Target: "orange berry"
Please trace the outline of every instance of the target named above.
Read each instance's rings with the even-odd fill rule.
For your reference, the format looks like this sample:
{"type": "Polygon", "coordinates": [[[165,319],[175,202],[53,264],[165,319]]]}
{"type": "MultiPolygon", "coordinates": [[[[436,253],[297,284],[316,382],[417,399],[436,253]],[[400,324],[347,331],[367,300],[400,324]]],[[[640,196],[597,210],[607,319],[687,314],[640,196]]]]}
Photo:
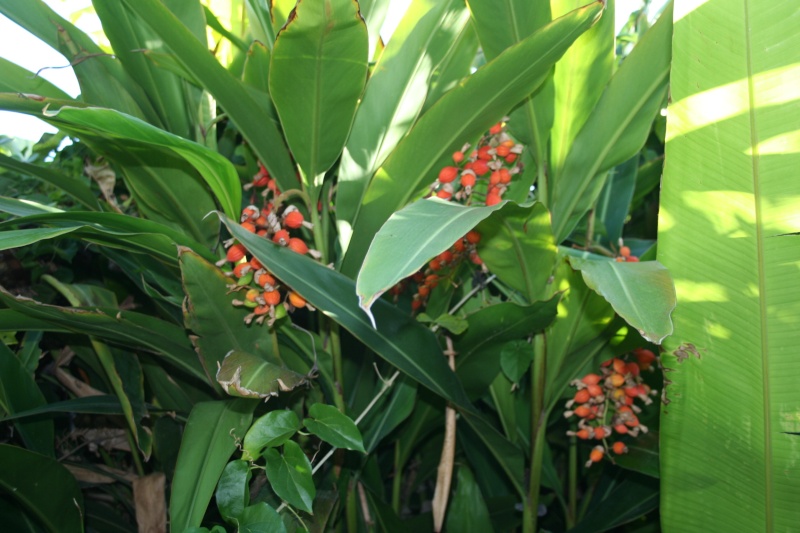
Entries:
{"type": "Polygon", "coordinates": [[[610,378],[611,384],[615,387],[620,387],[625,384],[625,379],[623,375],[616,373],[614,373],[610,378]]]}
{"type": "Polygon", "coordinates": [[[245,247],[241,244],[237,243],[228,248],[226,256],[227,261],[232,262],[237,262],[245,256],[247,251],[245,247]]]}
{"type": "Polygon", "coordinates": [[[281,300],[280,292],[276,290],[270,291],[265,291],[263,295],[265,301],[267,305],[272,306],[278,305],[281,300]]]}
{"type": "Polygon", "coordinates": [[[501,182],[500,170],[496,170],[491,173],[489,180],[489,185],[492,186],[499,185],[501,182]]]}
{"type": "Polygon", "coordinates": [[[513,163],[515,162],[517,158],[517,154],[513,153],[509,153],[505,158],[505,161],[508,163],[513,163]]]}
{"type": "Polygon", "coordinates": [[[418,293],[421,297],[426,298],[430,293],[430,288],[426,285],[420,285],[418,288],[418,293]]]}
{"type": "Polygon", "coordinates": [[[630,414],[625,422],[625,425],[632,428],[638,426],[639,422],[638,418],[634,415],[630,414]]]}
{"type": "Polygon", "coordinates": [[[625,454],[628,450],[626,446],[623,442],[619,441],[618,441],[613,444],[612,448],[614,452],[615,453],[619,455],[625,454]]]}
{"type": "Polygon", "coordinates": [[[502,122],[498,122],[498,123],[494,125],[489,129],[489,133],[492,135],[496,135],[502,132],[503,126],[502,122]]]}
{"type": "Polygon", "coordinates": [[[251,302],[255,302],[257,297],[260,295],[260,291],[256,289],[250,289],[245,293],[245,298],[246,300],[251,302]]]}
{"type": "Polygon", "coordinates": [[[293,291],[289,293],[288,298],[289,302],[296,308],[301,308],[305,307],[306,303],[305,299],[301,297],[298,293],[293,291]]]}
{"type": "Polygon", "coordinates": [[[590,452],[590,462],[595,463],[600,462],[603,458],[604,454],[604,450],[602,446],[597,446],[590,452]]]}
{"type": "Polygon", "coordinates": [[[268,305],[262,305],[264,306],[259,306],[254,309],[254,314],[257,315],[263,315],[268,313],[270,308],[268,305]]]}
{"type": "Polygon", "coordinates": [[[456,252],[462,252],[465,250],[466,246],[463,239],[460,239],[454,243],[452,247],[456,252]]]}
{"type": "Polygon", "coordinates": [[[626,258],[627,263],[628,262],[638,262],[640,261],[638,257],[636,256],[630,256],[626,258]]]}
{"type": "Polygon", "coordinates": [[[445,189],[440,189],[436,194],[437,197],[444,200],[449,200],[452,196],[452,192],[449,191],[445,189]]]}
{"type": "Polygon", "coordinates": [[[587,389],[584,389],[577,391],[574,397],[574,402],[581,404],[585,403],[589,401],[591,397],[591,395],[587,389]]]}
{"type": "Polygon", "coordinates": [[[263,268],[263,266],[261,262],[255,257],[252,257],[250,261],[250,265],[254,270],[258,270],[262,268],[263,268]]]}
{"type": "Polygon", "coordinates": [[[476,180],[476,175],[470,172],[466,172],[461,175],[460,183],[462,187],[474,187],[476,180]]]}
{"type": "Polygon", "coordinates": [[[275,243],[283,246],[287,245],[290,239],[290,236],[287,230],[281,229],[274,234],[272,239],[275,243]]]}
{"type": "Polygon", "coordinates": [[[500,196],[497,192],[493,192],[489,194],[487,194],[487,195],[485,203],[486,206],[492,206],[497,204],[501,202],[502,198],[500,196]]]}
{"type": "Polygon", "coordinates": [[[628,429],[624,424],[618,424],[614,426],[614,429],[617,433],[622,434],[627,434],[629,430],[628,429]]]}
{"type": "Polygon", "coordinates": [[[656,360],[656,356],[651,350],[643,348],[638,348],[632,351],[634,355],[640,364],[649,364],[656,360]]]}
{"type": "Polygon", "coordinates": [[[501,184],[506,184],[510,183],[511,179],[511,175],[509,171],[505,168],[501,168],[499,171],[500,181],[501,184]]]}
{"type": "Polygon", "coordinates": [[[246,262],[235,265],[237,266],[234,269],[234,275],[238,278],[245,276],[251,269],[250,263],[246,262]]]}
{"type": "Polygon", "coordinates": [[[241,223],[250,219],[254,219],[258,216],[258,212],[256,206],[249,206],[244,208],[241,215],[240,219],[241,223]]]}
{"type": "Polygon", "coordinates": [[[436,271],[441,270],[442,266],[441,262],[437,259],[432,259],[428,264],[428,266],[431,270],[436,271]]]}
{"type": "Polygon", "coordinates": [[[255,225],[259,227],[266,227],[268,226],[268,222],[267,217],[262,215],[258,217],[255,221],[255,225]]]}
{"type": "Polygon", "coordinates": [[[621,246],[619,250],[619,255],[623,257],[628,257],[631,255],[631,251],[629,247],[625,246],[621,246]]]}
{"type": "Polygon", "coordinates": [[[306,244],[302,239],[296,238],[290,238],[288,244],[288,248],[304,256],[309,250],[306,244]]]}
{"type": "Polygon", "coordinates": [[[633,398],[638,396],[640,391],[639,392],[639,387],[635,386],[631,386],[633,387],[627,387],[624,389],[624,393],[628,396],[633,398]]]}
{"type": "Polygon", "coordinates": [[[443,264],[450,263],[453,259],[453,255],[451,251],[447,250],[437,256],[437,257],[440,261],[443,264]]]}
{"type": "Polygon", "coordinates": [[[485,145],[478,149],[477,156],[478,160],[488,161],[492,159],[492,155],[489,153],[492,148],[491,146],[485,145]]]}
{"type": "Polygon", "coordinates": [[[622,360],[618,358],[613,358],[612,363],[614,371],[620,374],[624,374],[626,370],[626,363],[622,360]]]}
{"type": "Polygon", "coordinates": [[[268,237],[268,231],[265,229],[259,229],[255,234],[261,237],[268,237]]]}
{"type": "Polygon", "coordinates": [[[474,264],[479,266],[483,264],[483,262],[476,251],[472,250],[469,257],[471,262],[474,264]]]}
{"type": "Polygon", "coordinates": [[[579,430],[575,433],[575,436],[583,440],[589,439],[591,435],[590,436],[590,432],[588,428],[584,428],[579,430]]]}
{"type": "Polygon", "coordinates": [[[453,153],[452,157],[453,161],[457,164],[461,163],[464,159],[465,155],[462,151],[457,151],[453,153]]]}
{"type": "Polygon", "coordinates": [[[592,397],[596,397],[601,395],[603,394],[603,390],[601,386],[597,384],[592,384],[594,385],[588,385],[586,389],[592,397]]]}
{"type": "Polygon", "coordinates": [[[625,258],[620,256],[618,257],[616,257],[615,260],[617,262],[625,262],[625,258]]]}
{"type": "Polygon", "coordinates": [[[303,223],[304,219],[303,215],[299,211],[293,210],[283,216],[284,225],[290,228],[296,229],[301,227],[303,223]]]}
{"type": "Polygon", "coordinates": [[[590,408],[585,405],[580,405],[573,411],[575,415],[581,418],[585,418],[589,416],[591,412],[590,408]]]}
{"type": "Polygon", "coordinates": [[[481,234],[474,230],[472,230],[466,234],[465,239],[471,244],[476,244],[480,242],[481,238],[481,234]]]}
{"type": "Polygon", "coordinates": [[[486,174],[489,170],[488,164],[483,160],[479,159],[473,163],[471,168],[474,173],[478,176],[482,176],[486,174]]]}
{"type": "Polygon", "coordinates": [[[438,179],[441,183],[449,183],[454,181],[458,175],[459,169],[453,166],[448,166],[441,169],[439,174],[438,179]]]}
{"type": "Polygon", "coordinates": [[[257,280],[256,280],[259,286],[264,287],[268,285],[272,287],[276,287],[277,283],[276,279],[271,275],[267,273],[263,273],[258,276],[257,280]]]}
{"type": "Polygon", "coordinates": [[[590,374],[585,375],[581,380],[584,384],[589,385],[596,385],[600,382],[601,378],[599,375],[590,373],[590,374]]]}
{"type": "Polygon", "coordinates": [[[633,362],[626,364],[626,371],[631,374],[635,377],[640,375],[640,368],[638,364],[633,362]]]}
{"type": "Polygon", "coordinates": [[[422,301],[418,299],[413,299],[411,303],[411,307],[413,311],[415,311],[422,307],[422,301]]]}
{"type": "Polygon", "coordinates": [[[605,428],[604,426],[598,426],[594,428],[594,438],[597,440],[601,440],[606,437],[606,433],[605,428]]]}
{"type": "Polygon", "coordinates": [[[439,279],[438,275],[433,274],[429,275],[425,278],[425,284],[432,288],[434,288],[438,285],[439,279]]]}
{"type": "Polygon", "coordinates": [[[510,147],[507,146],[503,144],[502,144],[497,147],[496,148],[496,152],[497,156],[505,158],[510,152],[510,147]]]}
{"type": "Polygon", "coordinates": [[[256,227],[252,222],[246,221],[241,224],[241,227],[249,232],[254,233],[255,233],[256,229],[256,227]]]}

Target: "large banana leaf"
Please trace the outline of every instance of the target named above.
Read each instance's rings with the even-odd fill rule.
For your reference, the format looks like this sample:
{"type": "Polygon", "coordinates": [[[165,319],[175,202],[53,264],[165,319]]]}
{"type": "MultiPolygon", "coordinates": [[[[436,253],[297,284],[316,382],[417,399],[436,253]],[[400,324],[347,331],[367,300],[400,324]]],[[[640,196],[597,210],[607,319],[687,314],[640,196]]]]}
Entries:
{"type": "Polygon", "coordinates": [[[602,11],[602,3],[596,2],[554,21],[504,52],[444,96],[424,114],[378,171],[367,189],[353,228],[353,237],[342,266],[342,272],[353,277],[362,263],[372,237],[391,214],[404,205],[427,184],[434,181],[437,165],[443,165],[463,143],[481,134],[515,105],[523,100],[545,80],[552,66],[574,40],[594,23],[602,11]]]}
{"type": "Polygon", "coordinates": [[[659,228],[658,259],[669,267],[675,279],[679,303],[674,314],[675,333],[665,341],[666,397],[661,419],[661,514],[665,531],[787,531],[797,529],[800,518],[800,479],[795,473],[800,454],[799,437],[787,433],[800,431],[800,359],[796,348],[800,345],[800,220],[798,216],[800,152],[800,35],[797,31],[800,7],[796,2],[761,3],[714,0],[700,4],[677,3],[674,26],[672,83],[659,228]]]}

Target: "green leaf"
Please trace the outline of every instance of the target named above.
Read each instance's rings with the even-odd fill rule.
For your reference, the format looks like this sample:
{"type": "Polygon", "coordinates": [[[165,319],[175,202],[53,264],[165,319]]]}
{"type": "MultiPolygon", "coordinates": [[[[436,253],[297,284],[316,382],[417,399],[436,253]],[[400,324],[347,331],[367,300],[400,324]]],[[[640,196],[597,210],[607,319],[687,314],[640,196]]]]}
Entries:
{"type": "Polygon", "coordinates": [[[658,258],[673,274],[679,303],[673,316],[676,331],[665,341],[662,359],[668,381],[661,419],[661,515],[665,529],[690,533],[704,529],[776,531],[795,528],[800,516],[794,502],[800,498],[800,481],[791,474],[800,456],[797,437],[785,433],[800,431],[800,397],[797,392],[800,298],[800,245],[797,200],[800,195],[798,136],[800,117],[797,90],[800,39],[795,29],[796,5],[780,3],[769,6],[769,21],[757,5],[722,2],[710,2],[692,9],[679,2],[675,12],[671,98],[659,219],[658,258]]]}
{"type": "Polygon", "coordinates": [[[215,500],[221,515],[227,522],[235,524],[250,500],[249,489],[249,483],[252,474],[247,460],[233,460],[226,465],[219,480],[215,494],[215,500]]]}
{"type": "Polygon", "coordinates": [[[420,0],[410,5],[383,52],[367,84],[353,122],[352,130],[345,146],[339,167],[337,191],[337,224],[346,244],[349,240],[349,227],[354,219],[364,191],[375,172],[415,122],[426,99],[429,81],[442,58],[469,19],[463,1],[420,0]]]}
{"type": "Polygon", "coordinates": [[[0,422],[5,422],[18,419],[52,413],[73,413],[118,415],[122,415],[122,409],[117,396],[107,395],[102,396],[92,396],[79,398],[41,405],[40,407],[15,412],[14,414],[0,418],[0,422]]]}
{"type": "Polygon", "coordinates": [[[528,306],[522,306],[508,302],[488,306],[468,316],[469,327],[466,332],[455,341],[457,373],[465,387],[472,397],[480,396],[489,386],[501,370],[501,346],[506,342],[525,338],[549,325],[556,316],[558,300],[556,296],[549,300],[528,306]]]}
{"type": "Polygon", "coordinates": [[[433,199],[423,199],[407,206],[391,216],[375,236],[357,278],[356,289],[361,307],[369,314],[372,305],[380,295],[401,280],[415,273],[433,257],[449,248],[480,222],[505,205],[504,201],[492,207],[466,207],[456,203],[433,199]]]}
{"type": "Polygon", "coordinates": [[[281,392],[288,392],[308,382],[308,377],[268,361],[260,357],[243,351],[231,350],[223,359],[216,374],[216,380],[229,395],[247,398],[258,398],[267,400],[271,397],[276,396],[281,392]]]}
{"type": "Polygon", "coordinates": [[[341,325],[380,356],[440,396],[462,406],[468,406],[469,402],[458,380],[441,355],[441,350],[433,333],[393,305],[382,300],[377,300],[372,310],[379,328],[375,329],[358,305],[354,282],[345,276],[310,259],[255,235],[229,220],[222,219],[230,233],[242,243],[274,275],[297,292],[316,308],[341,325]]]}
{"type": "Polygon", "coordinates": [[[91,210],[100,210],[100,204],[95,195],[90,188],[85,185],[77,179],[69,177],[49,168],[17,160],[0,153],[0,167],[6,168],[24,174],[36,177],[62,190],[72,197],[85,207],[91,210]]]}
{"type": "Polygon", "coordinates": [[[602,296],[613,306],[614,310],[641,334],[646,339],[656,344],[660,344],[664,338],[672,333],[673,327],[670,315],[676,305],[675,287],[667,269],[657,261],[639,262],[618,262],[606,258],[598,259],[587,259],[572,257],[569,264],[581,271],[584,280],[588,286],[602,296]]]}
{"type": "Polygon", "coordinates": [[[490,518],[489,511],[473,474],[467,465],[461,465],[458,470],[455,490],[447,514],[446,531],[478,531],[489,533],[494,531],[490,518]]]}
{"type": "Polygon", "coordinates": [[[628,449],[627,453],[614,458],[615,462],[621,467],[647,475],[654,478],[660,478],[659,457],[659,431],[651,431],[645,435],[639,435],[636,439],[625,443],[628,449]]]}
{"type": "Polygon", "coordinates": [[[77,228],[34,228],[36,229],[12,230],[7,230],[0,233],[0,249],[4,250],[23,247],[44,240],[53,239],[72,232],[77,228]]]}
{"type": "Polygon", "coordinates": [[[245,435],[242,448],[242,458],[249,461],[255,461],[262,453],[264,449],[280,446],[292,437],[301,427],[300,421],[295,413],[291,411],[281,410],[267,413],[256,420],[245,435]]]}
{"type": "Polygon", "coordinates": [[[303,423],[309,432],[335,447],[358,451],[365,453],[361,432],[352,420],[333,406],[320,403],[316,403],[309,408],[309,418],[304,419],[303,423]]]}
{"type": "Polygon", "coordinates": [[[300,447],[292,441],[285,441],[284,446],[284,451],[282,455],[274,448],[270,448],[263,453],[266,460],[266,474],[272,488],[279,497],[291,505],[312,515],[312,505],[316,492],[312,477],[312,470],[310,462],[300,447]]]}
{"type": "Polygon", "coordinates": [[[270,93],[281,122],[286,139],[294,157],[303,172],[307,187],[316,190],[321,186],[322,175],[329,169],[340,155],[350,129],[358,100],[363,90],[367,75],[368,38],[366,28],[355,0],[329,0],[322,2],[311,0],[299,0],[282,30],[277,34],[272,52],[270,68],[270,93]]]}
{"type": "Polygon", "coordinates": [[[4,58],[0,58],[0,92],[16,92],[66,100],[70,100],[71,96],[44,78],[17,65],[4,58]]]}
{"type": "Polygon", "coordinates": [[[219,479],[230,457],[236,449],[236,440],[242,438],[252,419],[252,413],[258,402],[242,399],[237,399],[228,401],[204,402],[196,404],[190,415],[185,428],[172,485],[170,501],[170,509],[171,530],[182,531],[190,527],[196,527],[200,525],[219,479]]]}
{"type": "Polygon", "coordinates": [[[42,408],[47,405],[44,395],[36,384],[31,373],[24,368],[19,360],[4,343],[0,343],[0,407],[6,416],[5,419],[14,418],[18,419],[14,425],[28,449],[50,457],[54,457],[54,429],[52,421],[47,419],[26,421],[19,420],[21,413],[42,408]]]}
{"type": "Polygon", "coordinates": [[[275,333],[267,328],[252,324],[245,324],[246,309],[233,307],[232,303],[237,297],[241,299],[241,293],[232,293],[228,287],[234,280],[225,276],[219,268],[187,249],[180,249],[180,264],[182,281],[187,300],[184,306],[185,327],[192,331],[195,336],[192,340],[199,354],[210,384],[216,381],[212,379],[225,355],[232,350],[246,352],[276,363],[279,362],[275,346],[275,333]]]}
{"type": "MultiPolygon", "coordinates": [[[[469,0],[468,4],[471,12],[474,26],[480,39],[482,49],[487,60],[492,61],[506,49],[520,42],[552,20],[550,2],[540,2],[524,0],[469,0]]],[[[550,129],[553,122],[553,82],[548,78],[535,95],[525,99],[511,116],[509,127],[518,139],[532,148],[535,160],[541,170],[545,163],[550,129]]],[[[613,18],[613,14],[608,14],[609,9],[607,4],[603,18],[613,18]]],[[[577,8],[583,5],[576,2],[573,8],[577,8]]],[[[580,36],[576,43],[586,37],[580,36]]],[[[586,32],[595,32],[594,27],[586,32]]],[[[566,53],[574,49],[574,44],[566,53]]],[[[566,10],[556,15],[563,15],[566,10]]]]}
{"type": "Polygon", "coordinates": [[[602,222],[608,241],[616,245],[622,236],[623,227],[629,212],[637,179],[639,156],[638,154],[611,171],[598,199],[596,210],[596,219],[602,222]]]}
{"type": "Polygon", "coordinates": [[[515,340],[503,344],[500,353],[500,363],[504,374],[513,383],[518,383],[521,378],[527,371],[533,361],[533,348],[526,340],[515,340]]]}
{"type": "Polygon", "coordinates": [[[264,502],[260,502],[250,506],[246,507],[239,517],[239,533],[286,533],[286,527],[279,513],[264,502]]]}
{"type": "Polygon", "coordinates": [[[0,444],[0,461],[3,465],[0,475],[0,489],[11,497],[23,508],[35,517],[50,532],[74,531],[83,532],[83,496],[73,475],[62,465],[53,458],[7,444],[0,444]]]}
{"type": "MultiPolygon", "coordinates": [[[[604,89],[612,75],[615,65],[615,1],[608,1],[603,15],[598,23],[578,38],[570,48],[556,64],[554,75],[554,119],[552,125],[550,155],[548,162],[548,170],[551,176],[558,176],[566,158],[578,133],[592,113],[604,89]]],[[[582,5],[582,0],[554,0],[553,5],[553,16],[558,17],[582,5]]]]}
{"type": "Polygon", "coordinates": [[[362,423],[366,428],[364,432],[364,448],[369,453],[373,451],[383,439],[411,415],[414,409],[417,391],[417,383],[402,375],[394,384],[390,399],[382,405],[376,417],[366,420],[362,423]]]}
{"type": "Polygon", "coordinates": [[[594,110],[576,136],[559,174],[554,178],[550,193],[552,201],[549,205],[553,216],[553,231],[557,243],[564,241],[581,218],[593,206],[605,180],[605,171],[633,157],[643,146],[654,118],[660,110],[667,91],[671,59],[670,48],[672,33],[672,4],[670,3],[655,24],[642,38],[611,79],[594,110]]]}
{"type": "Polygon", "coordinates": [[[514,106],[536,89],[546,78],[552,66],[574,39],[594,23],[601,11],[602,3],[596,2],[544,27],[516,45],[510,48],[444,96],[424,114],[378,171],[367,189],[354,225],[352,241],[344,260],[341,271],[353,277],[363,261],[369,243],[376,232],[389,217],[435,179],[434,172],[449,159],[452,153],[466,141],[480,135],[514,106]]]}
{"type": "Polygon", "coordinates": [[[124,0],[127,6],[144,20],[172,51],[184,68],[194,76],[226,112],[251,147],[278,182],[281,189],[288,190],[295,186],[295,171],[277,126],[254,98],[243,83],[234,77],[208,53],[206,44],[199,41],[185,25],[158,0],[124,0]]]}
{"type": "Polygon", "coordinates": [[[466,24],[456,37],[452,45],[440,62],[438,68],[434,72],[429,83],[428,94],[422,112],[426,112],[445,94],[456,86],[463,79],[471,75],[471,68],[480,44],[476,33],[472,24],[466,24]]]}
{"type": "Polygon", "coordinates": [[[529,302],[547,298],[551,292],[548,286],[548,281],[553,271],[557,255],[557,251],[550,225],[550,214],[542,203],[519,206],[509,202],[505,207],[480,224],[476,229],[482,235],[478,249],[480,257],[492,273],[510,287],[522,293],[529,302]]]}

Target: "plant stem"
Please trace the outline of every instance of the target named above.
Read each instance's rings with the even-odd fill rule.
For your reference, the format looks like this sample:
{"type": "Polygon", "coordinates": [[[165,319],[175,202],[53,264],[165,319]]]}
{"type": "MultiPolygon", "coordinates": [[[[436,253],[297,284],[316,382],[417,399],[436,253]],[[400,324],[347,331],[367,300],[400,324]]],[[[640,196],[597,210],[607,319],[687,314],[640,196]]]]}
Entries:
{"type": "Polygon", "coordinates": [[[356,494],[354,488],[354,481],[352,477],[348,485],[346,500],[346,515],[347,531],[358,531],[358,513],[357,506],[358,504],[356,494]]]}
{"type": "Polygon", "coordinates": [[[395,442],[394,465],[394,475],[392,483],[392,499],[391,504],[394,511],[399,517],[400,511],[400,494],[402,486],[402,481],[400,459],[400,446],[399,440],[395,442]]]}
{"type": "Polygon", "coordinates": [[[545,376],[546,368],[546,348],[543,334],[535,335],[533,343],[534,358],[531,370],[531,389],[532,399],[531,422],[531,460],[528,492],[524,507],[523,528],[523,533],[535,533],[537,529],[539,495],[543,454],[543,449],[545,442],[547,414],[544,409],[545,376]]]}
{"type": "Polygon", "coordinates": [[[545,167],[543,159],[540,157],[537,163],[537,177],[536,186],[538,193],[535,197],[540,202],[547,206],[548,204],[548,189],[547,178],[545,174],[545,167]]]}
{"type": "Polygon", "coordinates": [[[334,376],[334,400],[338,409],[345,414],[345,406],[343,386],[344,382],[342,360],[339,325],[325,316],[325,323],[329,329],[330,349],[332,357],[334,376]]]}
{"type": "Polygon", "coordinates": [[[566,518],[567,529],[573,528],[576,522],[577,504],[577,476],[578,472],[577,457],[577,437],[570,437],[568,461],[568,512],[566,518]]]}

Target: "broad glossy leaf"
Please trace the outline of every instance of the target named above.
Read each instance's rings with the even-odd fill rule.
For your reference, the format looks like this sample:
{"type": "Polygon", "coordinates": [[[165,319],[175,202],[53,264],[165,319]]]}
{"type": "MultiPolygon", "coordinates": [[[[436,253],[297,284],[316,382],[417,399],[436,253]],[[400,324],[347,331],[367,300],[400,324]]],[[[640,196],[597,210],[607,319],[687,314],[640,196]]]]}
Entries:
{"type": "MultiPolygon", "coordinates": [[[[482,49],[487,60],[491,61],[506,49],[523,40],[537,30],[568,11],[564,10],[551,16],[550,2],[543,2],[523,0],[469,0],[468,4],[471,12],[474,26],[480,39],[482,49]]],[[[545,163],[550,129],[553,122],[553,82],[548,78],[532,97],[527,98],[511,116],[509,127],[518,139],[529,146],[534,153],[534,159],[542,169],[545,163]]],[[[576,2],[572,9],[578,8],[584,5],[576,2]]],[[[609,18],[607,5],[603,18],[609,18]]],[[[581,36],[576,42],[580,42],[585,37],[581,36]]],[[[594,27],[586,32],[595,32],[594,27]]]]}
{"type": "Polygon", "coordinates": [[[65,330],[95,336],[127,347],[138,346],[161,356],[173,366],[201,380],[205,380],[205,375],[195,354],[182,328],[156,318],[134,312],[115,309],[92,308],[84,309],[46,305],[24,297],[15,297],[0,287],[0,300],[11,309],[46,324],[32,323],[22,329],[44,329],[50,331],[60,331],[65,330]]]}
{"type": "Polygon", "coordinates": [[[521,378],[528,370],[533,360],[533,347],[526,340],[516,340],[504,343],[500,351],[500,362],[504,375],[513,383],[518,383],[521,378]]]}
{"type": "Polygon", "coordinates": [[[190,250],[180,249],[181,277],[187,300],[183,307],[184,311],[185,326],[195,335],[191,338],[199,354],[210,384],[215,381],[213,377],[226,354],[233,350],[247,352],[278,364],[275,333],[268,327],[255,324],[246,325],[243,320],[248,313],[248,309],[235,307],[231,304],[236,298],[243,299],[243,292],[232,293],[228,287],[235,280],[225,276],[221,270],[190,250]]]}
{"type": "Polygon", "coordinates": [[[372,305],[380,295],[401,280],[413,274],[428,262],[431,258],[448,249],[479,223],[504,206],[504,202],[488,207],[466,207],[457,203],[433,199],[423,199],[407,206],[391,216],[375,236],[356,281],[356,290],[362,308],[368,313],[372,305]]]}
{"type": "Polygon", "coordinates": [[[588,287],[596,291],[612,305],[615,311],[640,333],[646,340],[658,344],[673,331],[670,315],[676,305],[675,287],[668,270],[657,261],[637,262],[617,262],[607,258],[587,259],[572,257],[569,262],[573,267],[580,270],[588,287]]]}
{"type": "MultiPolygon", "coordinates": [[[[548,170],[551,176],[550,181],[557,179],[576,136],[591,114],[612,74],[615,66],[615,2],[611,0],[606,3],[605,11],[599,22],[577,39],[570,48],[556,64],[554,75],[554,119],[552,125],[550,156],[548,160],[548,170]]],[[[582,0],[554,0],[552,4],[554,18],[583,5],[582,0]]]]}
{"type": "Polygon", "coordinates": [[[581,218],[593,206],[604,183],[605,171],[633,157],[643,146],[654,118],[660,110],[667,91],[671,57],[670,48],[672,33],[672,4],[670,3],[655,24],[639,42],[614,75],[588,118],[576,136],[560,172],[554,179],[550,194],[552,200],[549,206],[553,215],[553,231],[557,243],[564,241],[581,218]]]}
{"type": "Polygon", "coordinates": [[[555,319],[558,302],[558,297],[554,297],[549,300],[528,306],[521,306],[510,302],[491,305],[467,317],[470,326],[464,334],[455,340],[455,349],[458,353],[456,360],[456,371],[470,396],[478,396],[486,390],[501,370],[501,346],[506,342],[525,338],[549,325],[555,319]]]}
{"type": "Polygon", "coordinates": [[[390,303],[378,299],[372,309],[379,329],[373,328],[367,317],[359,307],[355,290],[355,283],[349,278],[310,259],[255,235],[229,220],[223,219],[230,232],[279,279],[291,287],[316,308],[336,321],[383,358],[414,379],[444,398],[466,407],[469,402],[457,378],[447,365],[434,335],[422,325],[390,303]]]}
{"type": "Polygon", "coordinates": [[[473,474],[467,465],[463,465],[458,468],[455,490],[447,514],[446,531],[480,531],[486,533],[494,531],[490,518],[490,514],[483,496],[473,474]]]}
{"type": "Polygon", "coordinates": [[[17,92],[67,100],[71,99],[70,95],[65,92],[44,78],[17,65],[4,58],[0,58],[0,92],[17,92]]]}
{"type": "Polygon", "coordinates": [[[353,421],[334,406],[320,403],[316,403],[309,408],[309,418],[304,419],[303,423],[309,432],[335,447],[348,449],[366,453],[363,444],[363,439],[360,431],[353,421]]]}
{"type": "Polygon", "coordinates": [[[552,293],[547,284],[554,268],[557,252],[550,224],[550,214],[542,203],[520,206],[509,202],[504,208],[481,223],[476,229],[482,235],[478,250],[481,258],[491,272],[506,284],[521,293],[530,302],[547,298],[552,293]]]}
{"type": "Polygon", "coordinates": [[[363,261],[369,243],[376,232],[389,217],[435,179],[434,172],[448,160],[453,152],[465,142],[483,133],[505,113],[537,88],[547,76],[552,66],[575,38],[592,25],[601,12],[602,4],[597,2],[574,12],[546,26],[507,50],[443,97],[425,113],[378,171],[366,191],[353,231],[353,238],[342,266],[342,272],[353,277],[363,261]]]}
{"type": "Polygon", "coordinates": [[[227,401],[203,402],[196,404],[190,415],[185,428],[172,485],[170,504],[170,513],[171,529],[175,531],[183,531],[187,528],[200,525],[219,479],[230,457],[236,449],[237,440],[241,440],[252,419],[252,413],[258,402],[251,400],[236,399],[227,401]]]}
{"type": "Polygon", "coordinates": [[[258,418],[246,433],[242,447],[242,456],[244,460],[254,461],[260,456],[265,448],[277,447],[283,444],[288,440],[302,427],[297,416],[293,411],[283,410],[276,410],[268,413],[258,418]]]}
{"type": "Polygon", "coordinates": [[[238,523],[239,529],[239,533],[286,533],[286,527],[279,513],[264,502],[259,502],[251,506],[246,507],[239,516],[238,523]]]}
{"type": "Polygon", "coordinates": [[[232,349],[223,359],[216,374],[216,380],[229,395],[247,398],[257,398],[267,400],[271,397],[277,396],[281,392],[288,392],[308,382],[308,376],[300,374],[247,352],[232,349]]]}
{"type": "Polygon", "coordinates": [[[100,203],[90,188],[77,179],[62,174],[45,166],[42,166],[17,160],[0,153],[0,167],[12,170],[24,174],[36,177],[54,186],[59,188],[71,196],[85,207],[91,210],[100,210],[100,203]]]}
{"type": "Polygon", "coordinates": [[[800,456],[797,437],[786,433],[800,431],[796,413],[800,411],[800,397],[797,393],[800,299],[800,220],[797,216],[800,181],[796,178],[800,157],[797,144],[800,116],[797,87],[800,80],[800,36],[794,28],[799,6],[783,3],[759,6],[723,1],[706,3],[693,9],[681,2],[676,5],[673,44],[672,84],[659,224],[658,258],[674,276],[679,304],[673,315],[676,330],[665,342],[662,358],[668,382],[661,420],[661,515],[665,529],[690,533],[706,529],[774,531],[793,529],[800,521],[800,480],[791,474],[800,456]]]}
{"type": "Polygon", "coordinates": [[[229,523],[237,523],[240,516],[250,501],[249,486],[251,475],[249,463],[245,460],[232,460],[225,466],[219,480],[215,493],[215,501],[222,517],[229,523]]]}
{"type": "Polygon", "coordinates": [[[9,495],[24,509],[37,518],[48,531],[55,533],[65,530],[83,532],[83,496],[73,475],[55,459],[21,448],[6,444],[0,444],[0,461],[3,465],[0,475],[0,488],[9,495]]]}
{"type": "Polygon", "coordinates": [[[6,415],[5,419],[18,418],[14,425],[28,449],[50,457],[54,456],[54,430],[52,420],[47,419],[35,420],[20,420],[19,414],[39,409],[47,405],[44,395],[36,384],[31,373],[24,368],[19,360],[4,343],[0,343],[0,407],[6,415]]]}
{"type": "Polygon", "coordinates": [[[312,471],[311,464],[301,448],[291,440],[284,443],[284,453],[280,454],[277,449],[271,448],[265,451],[264,456],[266,460],[266,474],[272,488],[279,497],[291,505],[311,514],[312,510],[312,505],[316,492],[312,477],[312,471]]]}
{"type": "Polygon", "coordinates": [[[430,79],[441,60],[468,21],[468,17],[463,1],[420,0],[411,4],[387,45],[367,84],[357,110],[350,135],[344,148],[339,168],[337,191],[337,223],[343,236],[349,235],[349,227],[354,219],[364,191],[371,177],[415,122],[426,99],[430,79]]]}
{"type": "Polygon", "coordinates": [[[185,25],[158,0],[123,0],[130,9],[136,13],[145,21],[173,52],[178,60],[213,96],[235,124],[259,158],[276,178],[282,190],[294,188],[295,171],[277,126],[243,84],[231,74],[208,52],[206,44],[199,41],[185,25]]]}
{"type": "Polygon", "coordinates": [[[293,155],[304,175],[306,187],[316,190],[320,188],[322,175],[330,168],[340,155],[350,129],[357,104],[363,90],[367,74],[368,37],[364,21],[359,15],[357,2],[353,0],[327,0],[323,2],[311,0],[299,0],[283,29],[277,34],[272,52],[270,68],[270,93],[281,122],[286,139],[293,155]]]}

